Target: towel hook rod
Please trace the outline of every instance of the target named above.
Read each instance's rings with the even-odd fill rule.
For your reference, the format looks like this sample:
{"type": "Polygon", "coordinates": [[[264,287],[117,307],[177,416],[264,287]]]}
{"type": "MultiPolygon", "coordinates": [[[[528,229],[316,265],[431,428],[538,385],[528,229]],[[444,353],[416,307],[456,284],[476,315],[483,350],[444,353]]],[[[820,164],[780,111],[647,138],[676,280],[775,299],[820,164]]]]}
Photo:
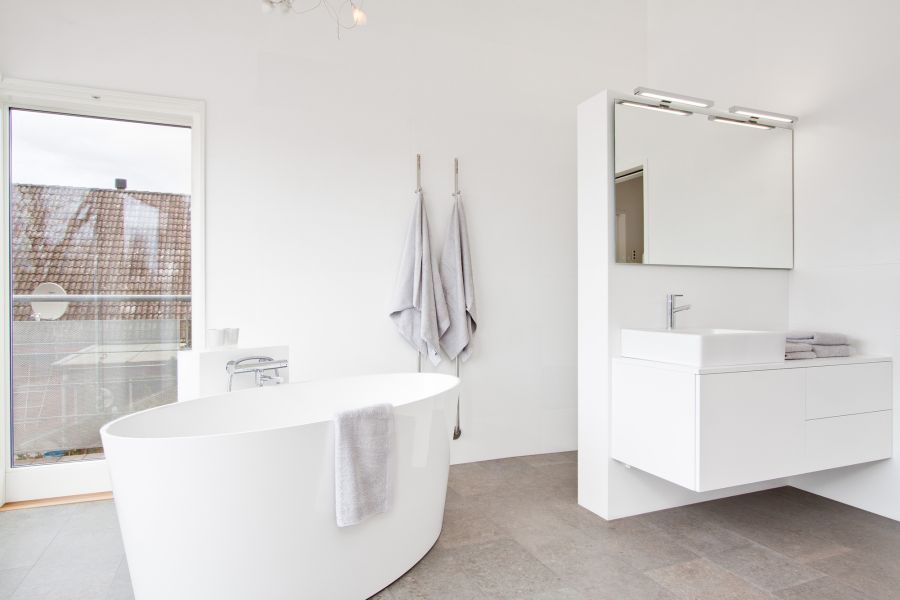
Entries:
{"type": "Polygon", "coordinates": [[[416,192],[422,192],[421,177],[421,154],[416,154],[416,182],[417,186],[416,188],[416,192]]]}
{"type": "MultiPolygon", "coordinates": [[[[422,192],[421,177],[421,154],[416,153],[416,193],[422,192]]],[[[421,353],[417,351],[417,372],[420,373],[422,372],[422,358],[421,353]]]]}
{"type": "MultiPolygon", "coordinates": [[[[462,434],[460,423],[460,392],[457,396],[456,416],[455,425],[452,436],[452,440],[458,440],[462,434]]],[[[454,197],[458,200],[460,195],[459,184],[459,159],[455,157],[454,160],[454,197]]],[[[460,358],[458,354],[455,360],[456,364],[456,376],[458,380],[460,377],[460,358]]]]}
{"type": "MultiPolygon", "coordinates": [[[[455,425],[452,436],[452,440],[457,440],[461,437],[462,433],[460,422],[460,394],[459,391],[457,395],[456,418],[455,425]]],[[[460,360],[458,355],[456,358],[456,376],[458,380],[460,377],[460,360]]]]}

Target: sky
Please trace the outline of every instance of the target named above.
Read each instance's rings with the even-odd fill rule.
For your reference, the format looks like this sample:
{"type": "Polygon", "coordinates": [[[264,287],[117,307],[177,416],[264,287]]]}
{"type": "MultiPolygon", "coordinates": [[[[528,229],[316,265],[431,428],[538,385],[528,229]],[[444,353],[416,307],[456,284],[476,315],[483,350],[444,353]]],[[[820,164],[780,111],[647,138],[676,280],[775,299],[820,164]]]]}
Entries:
{"type": "Polygon", "coordinates": [[[191,128],[10,109],[10,174],[12,183],[113,189],[116,178],[125,178],[129,190],[191,194],[191,128]]]}

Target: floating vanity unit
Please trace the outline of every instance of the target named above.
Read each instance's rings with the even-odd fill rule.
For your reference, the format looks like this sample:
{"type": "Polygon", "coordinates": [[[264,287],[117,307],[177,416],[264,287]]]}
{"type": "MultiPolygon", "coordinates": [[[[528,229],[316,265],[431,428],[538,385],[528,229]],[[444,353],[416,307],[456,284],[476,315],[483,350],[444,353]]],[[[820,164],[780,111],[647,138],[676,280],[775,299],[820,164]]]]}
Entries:
{"type": "MultiPolygon", "coordinates": [[[[618,461],[694,491],[701,492],[888,458],[892,455],[892,363],[890,358],[864,356],[734,365],[712,365],[719,362],[714,351],[703,364],[703,353],[685,354],[695,365],[621,357],[612,360],[611,456],[618,461]]],[[[623,330],[623,350],[639,348],[642,342],[623,330]]],[[[703,344],[686,331],[684,339],[674,340],[671,344],[703,344]]],[[[727,353],[734,349],[725,344],[720,352],[727,353]]],[[[697,336],[716,338],[715,332],[697,336]]],[[[678,336],[673,331],[658,335],[678,336]]]]}

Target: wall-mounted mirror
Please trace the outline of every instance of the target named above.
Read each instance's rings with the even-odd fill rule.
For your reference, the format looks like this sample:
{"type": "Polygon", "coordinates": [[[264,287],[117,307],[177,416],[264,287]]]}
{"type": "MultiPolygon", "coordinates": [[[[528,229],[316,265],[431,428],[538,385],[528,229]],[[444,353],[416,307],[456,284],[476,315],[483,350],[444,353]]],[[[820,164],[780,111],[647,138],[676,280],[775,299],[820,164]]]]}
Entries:
{"type": "Polygon", "coordinates": [[[772,268],[793,268],[793,200],[792,129],[761,129],[714,122],[704,114],[681,115],[618,104],[615,108],[615,143],[616,261],[621,263],[772,268]]]}

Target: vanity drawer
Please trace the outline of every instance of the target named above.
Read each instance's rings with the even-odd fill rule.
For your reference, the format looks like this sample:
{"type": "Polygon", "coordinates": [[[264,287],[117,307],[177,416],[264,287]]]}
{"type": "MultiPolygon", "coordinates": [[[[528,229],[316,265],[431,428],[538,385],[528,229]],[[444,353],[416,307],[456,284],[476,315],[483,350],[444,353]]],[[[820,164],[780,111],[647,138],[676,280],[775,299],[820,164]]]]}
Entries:
{"type": "Polygon", "coordinates": [[[806,399],[806,419],[817,419],[892,409],[892,368],[889,362],[807,368],[806,399]]]}
{"type": "Polygon", "coordinates": [[[705,491],[790,476],[802,471],[804,428],[805,423],[803,401],[804,375],[800,368],[697,375],[697,491],[705,491]]]}
{"type": "Polygon", "coordinates": [[[805,471],[816,471],[883,459],[891,457],[892,451],[892,428],[893,410],[818,419],[805,422],[805,471]]]}

